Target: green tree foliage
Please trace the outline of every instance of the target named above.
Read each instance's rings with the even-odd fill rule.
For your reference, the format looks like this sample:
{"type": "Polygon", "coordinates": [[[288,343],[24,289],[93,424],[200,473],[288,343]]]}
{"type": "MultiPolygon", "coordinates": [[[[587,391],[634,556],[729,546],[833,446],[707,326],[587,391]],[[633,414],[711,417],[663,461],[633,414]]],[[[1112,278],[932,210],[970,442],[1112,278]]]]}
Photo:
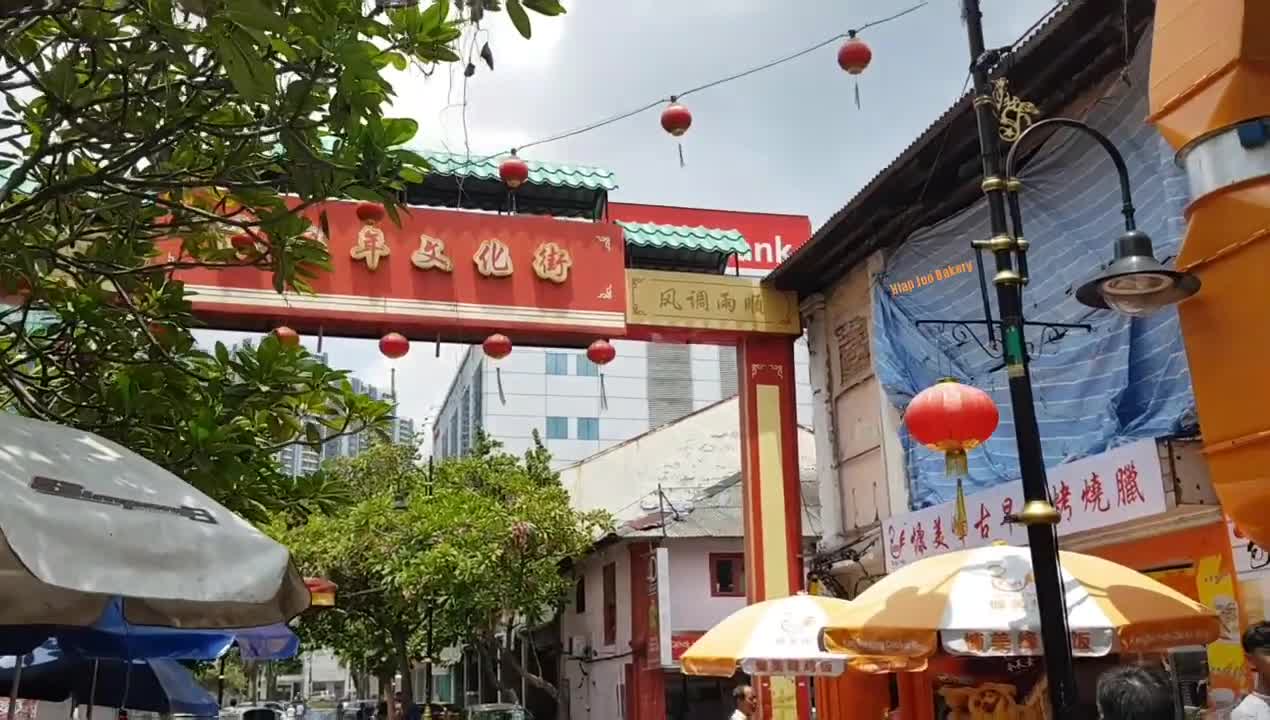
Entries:
{"type": "Polygon", "coordinates": [[[410,693],[410,668],[426,656],[429,608],[432,612],[433,654],[456,644],[480,646],[514,672],[556,697],[556,689],[519,665],[516,658],[493,642],[497,630],[536,625],[554,618],[574,586],[562,568],[583,556],[610,521],[605,513],[574,511],[541,443],[521,458],[505,453],[497,443],[481,438],[468,456],[427,465],[417,462],[414,445],[378,445],[363,455],[333,462],[324,471],[348,484],[356,501],[340,513],[313,515],[289,528],[282,519],[272,529],[291,548],[305,573],[320,575],[338,583],[337,608],[304,616],[299,629],[309,646],[329,646],[350,664],[383,678],[400,672],[410,693]]]}
{"type": "MultiPolygon", "coordinates": [[[[288,506],[291,488],[272,465],[272,453],[285,444],[381,427],[390,408],[354,394],[343,377],[304,352],[267,340],[249,348],[206,352],[194,346],[189,293],[172,275],[181,269],[253,267],[270,274],[275,290],[302,292],[330,265],[321,220],[316,228],[298,211],[323,198],[342,197],[382,203],[395,219],[398,193],[428,170],[422,157],[402,147],[419,130],[414,119],[385,117],[383,106],[395,95],[384,71],[458,61],[454,47],[465,27],[501,9],[497,3],[459,4],[438,0],[415,7],[383,9],[359,0],[45,0],[7,3],[0,20],[0,339],[0,408],[98,432],[142,453],[253,519],[288,506]]],[[[564,11],[553,0],[509,1],[506,11],[525,35],[525,8],[548,16],[564,11]]]]}

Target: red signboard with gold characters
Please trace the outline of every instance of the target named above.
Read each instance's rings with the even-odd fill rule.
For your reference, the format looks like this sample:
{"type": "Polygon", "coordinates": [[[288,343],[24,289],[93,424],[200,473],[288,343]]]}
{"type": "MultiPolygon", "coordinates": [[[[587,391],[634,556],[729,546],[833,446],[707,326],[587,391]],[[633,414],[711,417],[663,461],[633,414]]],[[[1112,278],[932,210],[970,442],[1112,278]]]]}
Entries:
{"type": "Polygon", "coordinates": [[[178,276],[192,292],[195,311],[218,327],[265,329],[280,321],[301,331],[374,337],[386,331],[446,332],[447,339],[463,338],[466,326],[475,334],[492,325],[504,328],[522,342],[591,333],[603,338],[625,335],[626,289],[622,232],[613,224],[566,221],[542,217],[504,216],[402,207],[400,227],[363,204],[330,202],[304,210],[318,238],[322,237],[318,219],[323,208],[327,214],[332,271],[313,280],[314,294],[275,293],[270,276],[253,268],[183,270],[178,276]]]}

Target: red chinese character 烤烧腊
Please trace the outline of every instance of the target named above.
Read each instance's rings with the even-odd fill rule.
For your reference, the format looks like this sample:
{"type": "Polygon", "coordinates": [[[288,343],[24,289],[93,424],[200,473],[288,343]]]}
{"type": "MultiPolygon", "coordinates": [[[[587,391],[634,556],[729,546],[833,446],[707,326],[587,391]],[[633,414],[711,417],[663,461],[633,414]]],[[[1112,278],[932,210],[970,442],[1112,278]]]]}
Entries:
{"type": "Polygon", "coordinates": [[[1086,512],[1092,511],[1105,512],[1110,508],[1109,504],[1105,497],[1102,482],[1097,473],[1091,473],[1090,477],[1085,480],[1081,494],[1081,498],[1086,512]]]}

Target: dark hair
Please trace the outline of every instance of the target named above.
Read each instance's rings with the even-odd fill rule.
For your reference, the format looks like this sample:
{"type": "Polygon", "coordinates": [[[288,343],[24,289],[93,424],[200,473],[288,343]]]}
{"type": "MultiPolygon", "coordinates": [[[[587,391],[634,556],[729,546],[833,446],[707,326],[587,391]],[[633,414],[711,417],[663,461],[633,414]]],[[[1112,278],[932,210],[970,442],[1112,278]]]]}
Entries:
{"type": "Polygon", "coordinates": [[[751,686],[747,684],[742,684],[735,687],[732,692],[734,700],[738,703],[745,699],[746,690],[752,690],[751,686]]]}
{"type": "Polygon", "coordinates": [[[1103,673],[1098,680],[1096,698],[1098,711],[1103,720],[1153,720],[1172,717],[1174,713],[1174,703],[1169,683],[1161,670],[1137,665],[1127,665],[1113,668],[1103,673]]]}
{"type": "Polygon", "coordinates": [[[1242,637],[1242,646],[1245,653],[1250,655],[1259,650],[1266,649],[1270,649],[1270,622],[1263,621],[1249,627],[1242,637]]]}

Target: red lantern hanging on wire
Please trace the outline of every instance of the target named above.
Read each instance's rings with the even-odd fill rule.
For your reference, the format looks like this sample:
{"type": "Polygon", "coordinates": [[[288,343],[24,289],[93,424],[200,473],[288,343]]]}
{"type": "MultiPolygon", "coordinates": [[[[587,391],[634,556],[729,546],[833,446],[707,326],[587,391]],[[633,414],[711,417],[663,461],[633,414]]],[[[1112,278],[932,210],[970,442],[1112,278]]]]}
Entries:
{"type": "Polygon", "coordinates": [[[500,400],[504,405],[506,401],[501,380],[501,370],[497,363],[511,353],[513,348],[512,342],[507,336],[500,333],[495,333],[488,336],[482,343],[483,353],[495,364],[496,378],[500,400]]]}
{"type": "MultiPolygon", "coordinates": [[[[379,341],[379,347],[381,354],[392,360],[396,360],[406,355],[410,348],[409,340],[399,333],[391,332],[384,335],[379,341]]],[[[395,364],[390,369],[390,390],[394,403],[396,402],[395,381],[395,364]]]]}
{"type": "Polygon", "coordinates": [[[601,407],[607,409],[607,398],[603,372],[602,368],[616,358],[616,351],[613,345],[606,339],[597,339],[588,346],[586,353],[587,359],[601,368],[599,376],[601,395],[601,407]]]}
{"type": "Polygon", "coordinates": [[[300,343],[300,338],[298,333],[293,329],[287,326],[279,326],[273,330],[273,334],[282,345],[286,347],[298,347],[300,343]]]}
{"type": "Polygon", "coordinates": [[[967,451],[983,444],[995,431],[999,422],[999,412],[991,397],[983,390],[962,384],[951,378],[946,378],[917,394],[908,405],[903,420],[913,438],[933,450],[944,452],[946,459],[946,473],[951,476],[965,476],[968,471],[967,451]]]}
{"type": "Polygon", "coordinates": [[[871,48],[863,41],[856,37],[856,30],[849,30],[847,39],[839,49],[837,57],[839,66],[851,75],[856,77],[854,92],[855,102],[858,109],[861,105],[860,98],[858,76],[871,64],[872,54],[871,48]]]}
{"type": "Polygon", "coordinates": [[[513,149],[510,156],[501,162],[499,168],[500,178],[510,191],[514,192],[528,180],[530,170],[528,164],[517,156],[515,149],[513,149]]]}
{"type": "Polygon", "coordinates": [[[516,156],[516,149],[511,149],[511,155],[500,163],[499,174],[501,179],[508,189],[508,210],[512,213],[516,213],[517,191],[528,179],[530,170],[528,164],[516,156]]]}
{"type": "MultiPolygon", "coordinates": [[[[685,106],[679,103],[677,96],[671,96],[669,105],[664,109],[661,115],[661,124],[664,130],[675,138],[680,138],[685,134],[692,124],[692,114],[685,106]]],[[[678,147],[680,166],[684,167],[684,159],[681,141],[678,147]]]]}
{"type": "Polygon", "coordinates": [[[355,214],[362,223],[368,225],[373,225],[382,221],[386,214],[382,205],[376,203],[366,202],[357,203],[355,210],[355,214]]]}
{"type": "Polygon", "coordinates": [[[379,350],[385,357],[395,360],[405,356],[409,351],[410,347],[408,339],[399,333],[391,332],[382,337],[379,341],[379,350]]]}

